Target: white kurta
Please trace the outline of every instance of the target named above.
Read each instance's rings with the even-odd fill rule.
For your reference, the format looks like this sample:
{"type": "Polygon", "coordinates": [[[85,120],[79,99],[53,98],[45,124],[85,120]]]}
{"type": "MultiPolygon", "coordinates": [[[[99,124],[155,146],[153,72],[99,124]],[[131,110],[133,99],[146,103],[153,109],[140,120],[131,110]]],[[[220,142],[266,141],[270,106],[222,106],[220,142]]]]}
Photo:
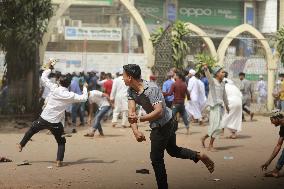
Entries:
{"type": "Polygon", "coordinates": [[[223,128],[227,128],[232,130],[235,132],[240,132],[242,128],[242,95],[239,89],[235,86],[231,80],[227,80],[228,82],[227,84],[226,82],[225,89],[226,91],[229,104],[230,111],[229,114],[225,110],[225,114],[222,119],[222,123],[221,123],[223,128]]]}
{"type": "Polygon", "coordinates": [[[257,82],[256,89],[258,93],[258,102],[259,104],[264,103],[265,103],[265,102],[267,95],[267,87],[265,81],[261,80],[257,82]]]}
{"type": "Polygon", "coordinates": [[[202,119],[202,110],[206,101],[205,90],[204,84],[198,79],[194,76],[193,76],[189,79],[188,84],[188,88],[187,88],[190,94],[190,99],[186,105],[185,104],[185,108],[188,114],[193,116],[194,118],[199,120],[202,119]],[[205,96],[205,100],[204,102],[204,98],[205,96]],[[204,93],[204,97],[203,95],[204,93]]]}
{"type": "Polygon", "coordinates": [[[127,119],[128,103],[127,92],[128,88],[125,84],[122,76],[119,76],[119,77],[113,80],[112,93],[111,91],[110,99],[113,100],[114,100],[114,104],[113,117],[112,122],[115,123],[117,122],[119,114],[122,113],[122,125],[127,125],[127,119]]]}
{"type": "Polygon", "coordinates": [[[110,97],[111,100],[115,100],[115,106],[117,106],[121,112],[122,111],[128,110],[128,105],[127,92],[128,88],[125,84],[122,76],[118,76],[120,77],[114,79],[113,82],[112,91],[110,97]]]}
{"type": "Polygon", "coordinates": [[[199,93],[200,91],[199,98],[199,103],[201,112],[203,111],[206,105],[207,97],[206,98],[205,86],[203,82],[199,79],[198,78],[199,86],[199,93]]]}

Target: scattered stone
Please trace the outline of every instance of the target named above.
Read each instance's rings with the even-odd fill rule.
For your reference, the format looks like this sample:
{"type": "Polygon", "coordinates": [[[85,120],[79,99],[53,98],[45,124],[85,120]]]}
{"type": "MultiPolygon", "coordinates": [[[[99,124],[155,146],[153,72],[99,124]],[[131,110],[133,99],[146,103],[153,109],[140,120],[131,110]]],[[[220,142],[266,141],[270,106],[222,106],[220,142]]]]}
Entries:
{"type": "Polygon", "coordinates": [[[221,179],[214,179],[212,180],[216,182],[221,181],[221,179]]]}
{"type": "Polygon", "coordinates": [[[150,171],[147,169],[139,169],[141,170],[136,170],[136,173],[145,174],[150,174],[150,171]]]}
{"type": "Polygon", "coordinates": [[[30,165],[32,164],[27,161],[29,160],[24,160],[24,161],[17,163],[17,167],[18,166],[30,165]]]}

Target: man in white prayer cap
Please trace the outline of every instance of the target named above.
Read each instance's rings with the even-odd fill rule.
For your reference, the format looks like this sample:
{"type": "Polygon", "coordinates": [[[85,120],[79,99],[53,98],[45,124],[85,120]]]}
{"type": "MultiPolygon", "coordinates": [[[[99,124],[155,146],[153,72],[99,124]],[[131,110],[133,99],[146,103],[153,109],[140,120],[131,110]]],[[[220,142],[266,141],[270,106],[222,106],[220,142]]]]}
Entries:
{"type": "MultiPolygon", "coordinates": [[[[189,71],[189,76],[190,78],[188,82],[188,88],[187,88],[190,94],[190,99],[187,105],[186,104],[186,109],[187,113],[193,117],[194,119],[198,120],[201,125],[202,123],[202,110],[204,106],[204,99],[203,99],[205,95],[205,89],[204,86],[201,86],[198,78],[195,77],[196,71],[192,69],[190,70],[189,71]],[[204,94],[204,95],[200,95],[203,94],[204,94]]],[[[205,98],[206,100],[206,97],[205,98]]]]}

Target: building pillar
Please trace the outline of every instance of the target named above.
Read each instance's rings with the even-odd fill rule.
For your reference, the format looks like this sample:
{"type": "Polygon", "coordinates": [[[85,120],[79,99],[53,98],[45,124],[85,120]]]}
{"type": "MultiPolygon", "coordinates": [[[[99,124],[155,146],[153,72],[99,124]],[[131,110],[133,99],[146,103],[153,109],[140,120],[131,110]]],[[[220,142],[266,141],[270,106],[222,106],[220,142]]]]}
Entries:
{"type": "Polygon", "coordinates": [[[279,3],[279,28],[284,26],[284,1],[282,0],[280,0],[279,3]]]}

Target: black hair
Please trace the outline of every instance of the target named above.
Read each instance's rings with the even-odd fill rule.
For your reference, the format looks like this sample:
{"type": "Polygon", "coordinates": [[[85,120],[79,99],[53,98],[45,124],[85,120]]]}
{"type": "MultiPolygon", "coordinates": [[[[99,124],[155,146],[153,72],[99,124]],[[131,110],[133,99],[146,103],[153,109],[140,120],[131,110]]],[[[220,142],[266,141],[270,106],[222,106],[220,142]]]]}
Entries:
{"type": "Polygon", "coordinates": [[[63,87],[68,88],[70,86],[72,78],[72,76],[68,75],[61,75],[59,78],[59,84],[63,87]]]}
{"type": "Polygon", "coordinates": [[[273,119],[280,119],[284,118],[283,114],[279,113],[279,114],[271,116],[270,118],[273,119]]]}
{"type": "Polygon", "coordinates": [[[182,80],[185,81],[185,77],[183,73],[179,71],[175,74],[182,80]]]}
{"type": "Polygon", "coordinates": [[[281,73],[277,76],[282,77],[284,77],[284,74],[282,73],[281,73]]]}
{"type": "Polygon", "coordinates": [[[229,72],[225,71],[225,76],[223,77],[228,78],[228,73],[229,72]]]}
{"type": "Polygon", "coordinates": [[[190,72],[186,69],[187,70],[183,70],[185,76],[186,74],[186,77],[189,73],[190,72]]]}
{"type": "Polygon", "coordinates": [[[245,73],[241,72],[240,71],[239,76],[245,76],[245,73]]]}
{"type": "Polygon", "coordinates": [[[133,64],[126,64],[128,65],[124,65],[123,68],[126,73],[132,77],[137,80],[140,79],[141,79],[141,67],[140,69],[139,65],[133,64]]]}
{"type": "Polygon", "coordinates": [[[111,73],[107,73],[106,76],[111,79],[112,78],[112,74],[111,73]]]}

